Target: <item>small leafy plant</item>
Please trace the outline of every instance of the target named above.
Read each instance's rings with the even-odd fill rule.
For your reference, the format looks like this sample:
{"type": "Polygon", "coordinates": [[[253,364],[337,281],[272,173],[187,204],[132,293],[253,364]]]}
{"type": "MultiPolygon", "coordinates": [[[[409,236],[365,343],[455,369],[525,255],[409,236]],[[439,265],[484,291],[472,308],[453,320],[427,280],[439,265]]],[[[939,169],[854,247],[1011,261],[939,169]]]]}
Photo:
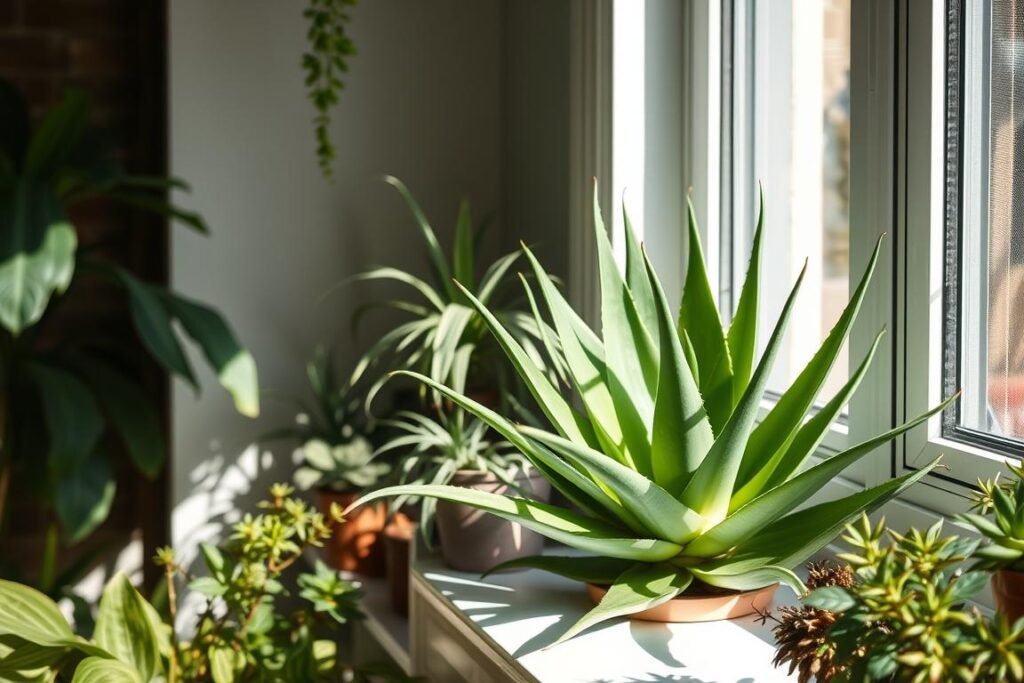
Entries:
{"type": "Polygon", "coordinates": [[[599,622],[654,607],[700,584],[742,592],[781,581],[801,593],[804,587],[792,569],[826,545],[856,515],[879,506],[924,476],[935,465],[840,499],[797,509],[812,495],[850,465],[945,407],[949,401],[904,425],[856,445],[807,469],[803,467],[864,377],[881,336],[838,393],[806,420],[856,317],[878,257],[877,248],[848,306],[813,358],[759,424],[756,418],[802,277],[797,282],[759,361],[755,361],[764,201],[748,270],[735,316],[727,331],[723,326],[708,279],[692,205],[689,214],[689,256],[678,320],[672,313],[659,280],[626,221],[624,274],[618,269],[596,200],[594,209],[601,287],[602,336],[598,336],[572,309],[529,249],[525,249],[560,343],[548,353],[562,355],[578,402],[572,404],[536,365],[518,337],[467,286],[458,287],[509,357],[554,430],[523,427],[433,377],[406,372],[484,421],[516,447],[576,509],[450,486],[408,485],[388,488],[366,495],[359,503],[396,495],[434,497],[477,507],[597,557],[542,556],[514,561],[511,565],[534,567],[610,587],[600,603],[560,636],[562,641],[599,622]]]}
{"type": "Polygon", "coordinates": [[[348,443],[332,446],[325,441],[317,440],[309,441],[301,447],[303,463],[295,472],[295,482],[303,491],[315,488],[327,488],[338,491],[358,491],[370,488],[391,472],[391,465],[375,459],[373,448],[368,440],[356,435],[348,443]]]}
{"type": "MultiPolygon", "coordinates": [[[[459,471],[468,471],[490,473],[515,490],[519,488],[515,481],[517,475],[533,470],[529,461],[506,441],[493,441],[487,423],[459,408],[448,413],[441,411],[434,417],[406,411],[399,412],[395,418],[383,423],[394,430],[395,436],[378,449],[378,454],[401,449],[408,449],[398,462],[399,484],[409,486],[449,484],[459,471]]],[[[429,547],[433,537],[435,498],[426,498],[422,503],[419,516],[421,533],[429,547]]],[[[408,503],[418,502],[418,498],[405,495],[396,499],[392,509],[399,510],[408,503]]]]}
{"type": "Polygon", "coordinates": [[[210,576],[194,578],[178,564],[172,549],[161,549],[154,560],[165,569],[170,623],[165,623],[155,608],[140,595],[124,575],[118,574],[105,587],[91,641],[74,634],[55,603],[32,588],[0,580],[0,680],[65,680],[83,683],[215,682],[253,681],[270,682],[368,680],[361,672],[353,672],[339,661],[335,640],[324,638],[338,625],[359,617],[359,588],[319,562],[313,572],[301,573],[291,587],[284,574],[308,548],[319,547],[331,534],[331,524],[341,519],[341,511],[335,506],[329,520],[292,496],[292,487],[278,483],[257,515],[248,515],[236,525],[231,540],[223,546],[202,545],[202,554],[210,576]],[[207,598],[192,639],[179,641],[172,627],[176,613],[178,581],[207,598]],[[285,612],[284,602],[289,596],[300,599],[300,608],[285,612]]]}
{"type": "MultiPolygon", "coordinates": [[[[481,389],[498,392],[503,404],[520,386],[512,370],[501,356],[500,348],[488,331],[487,323],[470,300],[491,306],[491,312],[517,341],[534,365],[544,371],[556,371],[541,349],[550,342],[550,329],[508,291],[509,271],[521,254],[515,252],[501,256],[480,275],[477,259],[477,249],[481,230],[474,230],[469,205],[464,201],[460,207],[451,259],[447,257],[424,213],[403,183],[392,176],[385,180],[397,189],[411,210],[426,245],[433,277],[430,283],[412,274],[392,267],[379,267],[357,276],[356,280],[391,280],[405,285],[413,296],[364,307],[358,311],[353,321],[355,325],[370,307],[382,306],[402,311],[411,318],[385,334],[366,352],[353,373],[353,385],[371,368],[381,365],[390,369],[417,370],[460,391],[481,389]]],[[[383,377],[367,392],[367,407],[387,377],[383,377]]]]}
{"type": "Polygon", "coordinates": [[[885,543],[885,520],[873,526],[865,514],[859,525],[850,525],[844,538],[855,552],[839,555],[853,566],[857,579],[851,587],[835,586],[816,589],[803,600],[807,606],[831,615],[832,624],[816,652],[806,649],[797,656],[811,657],[825,649],[840,667],[818,681],[964,682],[1024,680],[1024,618],[1012,626],[1002,615],[989,619],[964,603],[985,586],[988,576],[984,571],[957,572],[956,567],[971,556],[978,541],[943,535],[941,521],[924,532],[913,529],[903,536],[889,530],[890,543],[885,543]]]}
{"type": "Polygon", "coordinates": [[[1009,467],[1012,479],[1000,482],[999,477],[986,481],[979,480],[979,491],[975,498],[974,507],[979,512],[962,514],[958,518],[973,527],[990,542],[976,550],[975,557],[986,569],[1009,569],[1015,571],[1024,571],[1024,465],[1011,465],[1009,467]]]}

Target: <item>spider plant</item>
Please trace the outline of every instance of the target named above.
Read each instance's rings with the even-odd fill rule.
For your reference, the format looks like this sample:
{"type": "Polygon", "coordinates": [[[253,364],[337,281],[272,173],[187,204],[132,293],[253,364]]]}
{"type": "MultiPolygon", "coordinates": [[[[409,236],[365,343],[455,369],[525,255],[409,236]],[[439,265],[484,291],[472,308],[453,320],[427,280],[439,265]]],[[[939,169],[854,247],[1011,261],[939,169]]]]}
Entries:
{"type": "MultiPolygon", "coordinates": [[[[460,409],[439,413],[434,417],[402,410],[393,418],[382,423],[393,430],[394,436],[379,449],[375,455],[408,448],[397,464],[399,486],[436,486],[449,484],[458,472],[468,471],[490,473],[515,490],[519,489],[515,482],[516,475],[530,470],[530,462],[507,441],[493,441],[486,422],[460,409]]],[[[420,529],[424,540],[429,546],[433,538],[435,499],[429,497],[422,501],[420,512],[420,529]]],[[[404,495],[396,499],[393,509],[399,510],[406,504],[417,502],[417,496],[404,495]]]]}
{"type": "MultiPolygon", "coordinates": [[[[513,370],[501,356],[500,348],[488,331],[486,322],[472,302],[477,301],[489,307],[489,311],[539,368],[551,366],[542,352],[547,331],[508,287],[510,269],[520,256],[518,252],[508,253],[495,261],[480,275],[477,252],[479,237],[486,225],[474,230],[468,201],[462,202],[456,224],[451,259],[446,255],[423,211],[404,184],[390,175],[385,180],[401,194],[412,213],[427,248],[432,274],[430,282],[394,267],[379,267],[357,276],[356,280],[388,280],[400,283],[408,288],[409,297],[367,304],[358,310],[352,320],[355,327],[370,308],[383,306],[401,311],[410,318],[390,331],[373,344],[355,368],[351,383],[359,381],[370,368],[377,366],[415,370],[460,391],[471,390],[497,391],[502,401],[518,388],[513,370]]],[[[385,380],[386,376],[371,387],[366,402],[367,407],[385,380]]]]}
{"type": "Polygon", "coordinates": [[[554,429],[518,427],[503,416],[427,376],[407,372],[485,421],[515,446],[579,511],[515,497],[436,485],[395,486],[370,494],[359,503],[386,496],[410,494],[464,503],[517,522],[556,541],[590,553],[593,557],[540,556],[514,562],[610,587],[599,604],[559,637],[562,641],[603,620],[644,610],[669,600],[696,584],[743,591],[781,582],[801,593],[804,588],[792,569],[833,539],[849,520],[893,497],[930,471],[934,462],[918,471],[845,497],[798,509],[818,490],[850,465],[945,407],[951,399],[920,417],[804,469],[806,463],[867,372],[882,333],[838,393],[807,418],[861,306],[879,251],[879,243],[845,311],[813,357],[760,423],[757,412],[804,274],[797,280],[760,359],[755,363],[764,206],[763,197],[751,257],[735,316],[726,330],[715,307],[692,205],[688,215],[689,256],[678,320],[673,316],[661,284],[625,218],[625,273],[618,270],[595,196],[594,210],[601,285],[602,338],[592,331],[570,307],[529,249],[525,250],[554,323],[581,410],[577,409],[531,362],[523,347],[468,289],[462,289],[509,356],[554,429]]]}

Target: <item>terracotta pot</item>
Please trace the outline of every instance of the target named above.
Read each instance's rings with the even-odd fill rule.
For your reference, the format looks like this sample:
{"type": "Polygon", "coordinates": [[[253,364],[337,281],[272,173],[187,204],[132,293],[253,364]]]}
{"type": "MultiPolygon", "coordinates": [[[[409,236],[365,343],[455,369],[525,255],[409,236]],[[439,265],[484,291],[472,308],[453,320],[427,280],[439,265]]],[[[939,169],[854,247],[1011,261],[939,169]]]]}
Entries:
{"type": "Polygon", "coordinates": [[[1005,569],[1001,569],[994,572],[992,576],[992,588],[998,611],[1006,616],[1011,623],[1024,615],[1024,572],[1005,569]]]}
{"type": "MultiPolygon", "coordinates": [[[[435,519],[440,536],[442,555],[449,566],[457,570],[482,573],[503,562],[513,559],[542,553],[543,537],[519,525],[483,512],[469,506],[438,500],[435,519]]],[[[454,476],[450,484],[499,494],[509,492],[510,488],[491,473],[472,471],[459,471],[454,476]]],[[[534,470],[528,475],[522,474],[515,479],[517,484],[529,498],[546,502],[550,494],[550,484],[534,470]]]]}
{"type": "Polygon", "coordinates": [[[405,514],[400,512],[394,515],[391,521],[384,530],[383,535],[386,549],[387,565],[387,575],[392,606],[395,612],[402,615],[408,615],[409,609],[409,572],[411,543],[417,525],[405,514]]]}
{"type": "MultiPolygon", "coordinates": [[[[386,517],[386,505],[382,502],[360,507],[350,513],[342,524],[335,526],[334,534],[325,546],[326,561],[334,568],[353,572],[372,577],[380,577],[385,575],[385,551],[380,537],[385,525],[386,517]]],[[[359,497],[359,492],[338,492],[327,490],[321,490],[318,497],[321,511],[327,516],[333,501],[345,509],[359,497]]]]}
{"type": "MultiPolygon", "coordinates": [[[[757,611],[763,611],[770,606],[778,584],[773,584],[766,587],[750,591],[707,595],[683,595],[649,609],[629,615],[633,619],[666,623],[685,623],[715,621],[738,618],[749,615],[757,611]]],[[[588,595],[595,604],[601,600],[607,591],[607,587],[586,584],[588,595]]]]}

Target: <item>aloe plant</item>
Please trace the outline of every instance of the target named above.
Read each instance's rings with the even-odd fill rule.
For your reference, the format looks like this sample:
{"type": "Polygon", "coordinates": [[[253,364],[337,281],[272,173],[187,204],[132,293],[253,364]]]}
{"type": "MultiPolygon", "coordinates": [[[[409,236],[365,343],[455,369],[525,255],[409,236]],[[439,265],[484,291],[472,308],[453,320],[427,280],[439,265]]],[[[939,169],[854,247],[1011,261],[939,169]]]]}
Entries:
{"type": "Polygon", "coordinates": [[[428,377],[406,372],[481,418],[517,447],[579,511],[515,497],[444,486],[396,486],[372,493],[358,503],[393,495],[419,495],[464,503],[518,523],[595,557],[540,556],[512,562],[611,587],[599,604],[560,636],[560,642],[603,620],[640,611],[672,599],[695,584],[735,590],[755,589],[777,582],[804,589],[792,569],[833,539],[850,519],[885,502],[924,476],[936,464],[846,497],[799,508],[826,483],[861,458],[944,408],[952,399],[908,423],[856,445],[804,470],[804,466],[867,372],[881,335],[838,393],[816,411],[811,410],[860,308],[878,257],[878,247],[840,319],[805,368],[759,423],[757,414],[803,275],[797,280],[760,359],[755,361],[764,206],[763,197],[750,262],[735,316],[726,330],[713,300],[692,205],[688,213],[689,257],[678,319],[673,316],[661,284],[625,218],[625,273],[618,270],[595,196],[594,212],[601,284],[602,337],[595,334],[571,308],[528,248],[526,252],[551,316],[581,410],[565,398],[494,315],[465,288],[461,290],[488,325],[551,423],[551,430],[522,426],[428,377]]]}

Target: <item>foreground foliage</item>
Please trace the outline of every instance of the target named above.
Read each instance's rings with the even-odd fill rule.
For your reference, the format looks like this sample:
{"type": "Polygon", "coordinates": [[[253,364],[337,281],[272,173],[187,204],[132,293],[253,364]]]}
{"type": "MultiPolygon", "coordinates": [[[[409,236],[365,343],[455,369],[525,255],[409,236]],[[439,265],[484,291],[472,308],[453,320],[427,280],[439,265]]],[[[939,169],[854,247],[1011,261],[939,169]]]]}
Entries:
{"type": "Polygon", "coordinates": [[[341,520],[341,511],[335,507],[329,520],[292,496],[292,487],[278,483],[257,515],[247,515],[235,527],[231,540],[221,547],[205,544],[201,548],[208,575],[193,579],[178,563],[172,550],[162,548],[155,559],[166,571],[169,624],[121,573],[105,586],[91,640],[75,634],[53,601],[31,588],[4,580],[0,584],[0,680],[33,681],[71,681],[81,683],[215,682],[253,681],[270,682],[319,681],[364,680],[362,672],[353,672],[339,660],[335,640],[324,638],[338,625],[359,617],[357,587],[319,562],[313,572],[300,573],[293,584],[284,577],[285,570],[300,560],[305,549],[322,546],[331,533],[331,523],[341,520]],[[179,642],[172,627],[176,615],[178,582],[187,579],[189,589],[206,597],[192,639],[179,642]],[[286,611],[286,599],[298,599],[299,608],[286,611]]]}
{"type": "Polygon", "coordinates": [[[802,593],[804,587],[792,570],[836,536],[850,519],[885,502],[926,474],[934,465],[847,497],[797,509],[844,469],[949,404],[805,469],[805,465],[864,377],[878,342],[852,371],[848,382],[816,412],[808,416],[855,320],[879,254],[877,248],[846,309],[813,358],[759,424],[758,411],[803,276],[796,282],[760,360],[755,362],[764,202],[746,278],[731,326],[724,328],[712,295],[692,207],[689,213],[689,256],[678,319],[673,315],[660,282],[626,220],[624,274],[618,269],[596,200],[594,210],[601,283],[601,336],[596,335],[572,309],[529,249],[525,249],[558,338],[547,345],[550,354],[563,358],[582,413],[534,363],[524,346],[469,288],[459,286],[463,296],[485,322],[541,408],[554,431],[520,426],[471,398],[423,374],[408,373],[485,421],[518,449],[579,511],[514,497],[443,486],[398,486],[371,493],[362,502],[393,495],[419,495],[464,503],[507,519],[597,557],[537,557],[513,562],[610,587],[600,604],[563,634],[562,641],[603,620],[636,612],[670,600],[697,583],[732,590],[754,589],[780,581],[802,593]]]}
{"type": "Polygon", "coordinates": [[[1024,571],[1024,465],[1008,465],[1012,478],[1000,482],[999,477],[986,481],[978,480],[979,491],[975,498],[974,507],[979,512],[960,515],[959,519],[975,528],[989,542],[976,551],[975,556],[981,566],[990,569],[1007,569],[1015,571],[1024,571]]]}
{"type": "Polygon", "coordinates": [[[855,567],[856,581],[852,587],[820,587],[804,599],[805,604],[829,616],[832,623],[817,651],[804,650],[802,656],[815,657],[828,650],[830,661],[842,663],[838,670],[830,669],[831,676],[818,672],[818,681],[976,682],[1024,680],[1024,618],[1011,625],[1002,614],[990,619],[964,604],[985,586],[989,574],[973,570],[959,575],[954,568],[970,557],[978,541],[942,535],[941,522],[924,532],[911,529],[905,536],[889,531],[892,543],[885,543],[884,520],[873,527],[865,514],[859,526],[850,526],[844,539],[853,546],[855,552],[839,556],[855,567]]]}

